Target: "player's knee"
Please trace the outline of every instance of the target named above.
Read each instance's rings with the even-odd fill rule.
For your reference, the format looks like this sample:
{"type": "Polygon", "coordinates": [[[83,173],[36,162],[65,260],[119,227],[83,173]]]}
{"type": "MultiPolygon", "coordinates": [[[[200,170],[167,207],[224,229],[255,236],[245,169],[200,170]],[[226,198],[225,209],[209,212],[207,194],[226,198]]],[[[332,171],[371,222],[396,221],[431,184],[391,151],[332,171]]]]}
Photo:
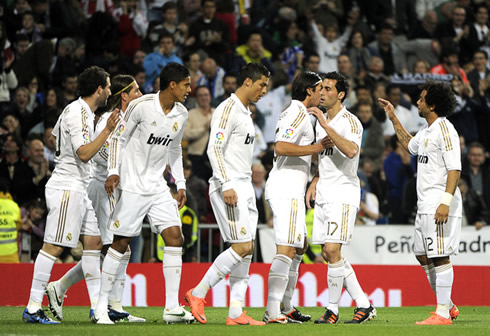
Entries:
{"type": "Polygon", "coordinates": [[[233,244],[232,247],[235,252],[243,258],[244,257],[248,255],[252,254],[253,250],[253,246],[252,242],[245,242],[247,243],[243,243],[233,244]]]}
{"type": "Polygon", "coordinates": [[[63,253],[64,248],[61,246],[54,245],[49,243],[44,243],[42,249],[45,252],[52,256],[57,258],[58,257],[63,253]]]}
{"type": "Polygon", "coordinates": [[[330,263],[339,261],[340,259],[340,253],[339,249],[335,246],[331,246],[327,245],[323,247],[322,252],[323,259],[330,263]]]}
{"type": "Polygon", "coordinates": [[[171,247],[182,247],[184,243],[184,238],[182,234],[179,235],[171,237],[167,237],[167,239],[164,239],[165,243],[166,246],[171,247]]]}

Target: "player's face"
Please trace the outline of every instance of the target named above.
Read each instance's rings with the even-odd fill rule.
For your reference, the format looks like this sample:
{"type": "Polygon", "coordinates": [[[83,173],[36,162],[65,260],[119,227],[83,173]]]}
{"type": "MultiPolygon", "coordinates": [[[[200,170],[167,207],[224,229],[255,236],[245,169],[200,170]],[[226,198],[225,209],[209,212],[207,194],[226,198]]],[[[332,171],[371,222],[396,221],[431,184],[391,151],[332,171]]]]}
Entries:
{"type": "Polygon", "coordinates": [[[250,96],[250,102],[256,103],[257,102],[267,93],[267,89],[269,80],[267,77],[262,75],[261,79],[258,80],[252,83],[249,90],[250,96]]]}
{"type": "Polygon", "coordinates": [[[315,87],[311,97],[311,106],[314,107],[318,106],[323,98],[325,90],[324,90],[322,82],[319,82],[315,87]]]}
{"type": "Polygon", "coordinates": [[[137,83],[133,83],[133,84],[129,93],[128,94],[128,103],[135,99],[140,97],[142,94],[137,83]]]}
{"type": "Polygon", "coordinates": [[[174,92],[175,92],[175,100],[182,103],[184,102],[191,91],[191,81],[190,76],[185,79],[178,83],[178,84],[174,92]]]}
{"type": "Polygon", "coordinates": [[[332,108],[334,105],[340,102],[339,94],[336,88],[336,80],[328,79],[323,80],[324,94],[321,104],[324,107],[328,109],[332,108]]]}
{"type": "Polygon", "coordinates": [[[107,80],[105,88],[103,88],[101,94],[100,92],[100,97],[99,106],[104,106],[107,104],[107,100],[108,98],[111,94],[111,86],[109,77],[107,77],[106,82],[107,80]]]}
{"type": "Polygon", "coordinates": [[[429,115],[431,111],[426,103],[425,99],[427,92],[426,90],[423,90],[417,103],[419,114],[420,117],[425,118],[429,115]]]}

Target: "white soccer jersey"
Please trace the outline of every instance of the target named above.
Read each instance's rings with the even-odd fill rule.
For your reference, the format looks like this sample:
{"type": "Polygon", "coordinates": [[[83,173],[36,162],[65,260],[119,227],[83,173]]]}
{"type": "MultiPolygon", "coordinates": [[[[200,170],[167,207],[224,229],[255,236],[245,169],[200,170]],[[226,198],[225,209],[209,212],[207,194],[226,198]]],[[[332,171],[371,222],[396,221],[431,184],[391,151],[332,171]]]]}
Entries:
{"type": "MultiPolygon", "coordinates": [[[[306,185],[308,181],[309,172],[311,163],[311,155],[298,157],[294,156],[274,156],[273,168],[270,173],[266,184],[265,193],[266,199],[277,198],[288,198],[303,199],[305,194],[306,185]]],[[[311,120],[306,108],[303,103],[297,100],[293,100],[288,108],[280,115],[275,134],[275,143],[280,141],[292,143],[301,146],[309,145],[313,143],[315,139],[314,131],[311,120]]]]}
{"type": "Polygon", "coordinates": [[[233,188],[233,181],[239,180],[246,181],[251,181],[251,169],[253,154],[255,134],[255,129],[250,110],[244,106],[234,93],[231,97],[222,102],[216,109],[211,120],[211,127],[207,153],[212,166],[213,174],[209,181],[210,183],[209,194],[220,188],[225,191],[233,188]]]}
{"type": "MultiPolygon", "coordinates": [[[[340,203],[352,205],[358,208],[360,201],[360,183],[357,174],[360,151],[358,151],[354,158],[350,159],[335,146],[326,149],[319,154],[319,180],[316,189],[316,195],[315,202],[319,204],[328,203],[340,203]]],[[[337,133],[346,139],[354,142],[360,149],[363,129],[359,119],[343,107],[331,121],[329,125],[334,128],[337,133]]],[[[316,131],[316,139],[322,139],[327,135],[324,129],[317,122],[316,131]]]]}
{"type": "MultiPolygon", "coordinates": [[[[441,198],[446,188],[447,177],[448,171],[453,170],[461,171],[461,161],[459,137],[453,125],[444,117],[440,117],[433,122],[431,126],[426,125],[409,141],[408,148],[411,154],[418,155],[417,180],[418,214],[435,214],[437,208],[440,204],[441,198]]],[[[462,217],[462,201],[460,192],[457,187],[453,199],[449,208],[449,216],[462,217]]]]}
{"type": "Polygon", "coordinates": [[[129,104],[122,122],[117,127],[110,145],[108,175],[120,175],[120,186],[122,190],[144,195],[152,195],[168,189],[167,184],[163,177],[165,166],[169,164],[178,189],[185,189],[185,180],[183,172],[182,152],[181,143],[183,132],[188,116],[188,110],[180,103],[175,103],[173,108],[166,116],[159,102],[159,93],[154,94],[148,94],[134,100],[129,104]]]}
{"type": "Polygon", "coordinates": [[[87,103],[81,98],[67,105],[53,129],[52,134],[56,139],[56,149],[55,158],[56,166],[49,181],[47,182],[46,187],[57,189],[68,190],[85,191],[88,184],[90,173],[90,163],[85,163],[77,156],[77,151],[80,147],[89,143],[94,139],[94,131],[93,127],[94,115],[87,103]]]}

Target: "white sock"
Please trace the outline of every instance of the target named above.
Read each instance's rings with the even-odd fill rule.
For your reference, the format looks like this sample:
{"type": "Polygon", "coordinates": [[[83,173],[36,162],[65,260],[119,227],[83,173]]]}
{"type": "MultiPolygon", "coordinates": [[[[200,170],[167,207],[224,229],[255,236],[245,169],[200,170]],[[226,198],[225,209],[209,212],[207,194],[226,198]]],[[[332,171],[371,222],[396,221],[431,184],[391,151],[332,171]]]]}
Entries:
{"type": "Polygon", "coordinates": [[[101,279],[100,266],[100,250],[83,250],[81,261],[84,277],[85,278],[91,304],[91,309],[95,309],[96,307],[100,290],[101,279]]]}
{"type": "Polygon", "coordinates": [[[328,273],[327,277],[328,281],[329,297],[329,304],[327,308],[329,309],[337,315],[338,315],[338,307],[342,291],[344,275],[345,272],[344,261],[342,258],[341,260],[335,263],[328,263],[328,273]]]}
{"type": "Polygon", "coordinates": [[[101,275],[101,281],[99,298],[97,303],[96,312],[101,313],[106,313],[108,305],[108,297],[113,287],[116,277],[117,271],[122,259],[123,255],[110,247],[108,250],[103,263],[101,275]]]}
{"type": "Polygon", "coordinates": [[[355,300],[358,308],[370,308],[370,303],[366,295],[363,291],[358,281],[355,273],[351,265],[348,260],[344,258],[344,278],[343,285],[346,290],[349,294],[353,300],[355,300]]]}
{"type": "MultiPolygon", "coordinates": [[[[434,266],[431,262],[429,265],[422,265],[423,268],[426,273],[429,283],[435,295],[436,293],[436,271],[434,266]]],[[[450,309],[454,306],[453,302],[451,300],[450,305],[450,309]]]]}
{"type": "Polygon", "coordinates": [[[299,267],[303,258],[303,254],[300,255],[296,253],[292,260],[288,275],[288,280],[287,284],[282,301],[283,305],[284,312],[289,313],[294,309],[292,302],[292,300],[296,286],[299,272],[298,274],[299,267]]]}
{"type": "Polygon", "coordinates": [[[281,311],[280,307],[280,303],[285,295],[286,288],[290,279],[288,277],[293,260],[287,256],[282,254],[277,254],[273,259],[270,270],[268,280],[268,296],[266,310],[270,318],[274,319],[278,318],[281,311]]]}
{"type": "Polygon", "coordinates": [[[178,297],[180,285],[181,278],[182,260],[182,247],[170,247],[164,246],[163,265],[163,273],[165,281],[165,291],[166,297],[165,308],[171,310],[174,308],[179,306],[179,302],[178,297]]]}
{"type": "Polygon", "coordinates": [[[122,306],[122,297],[124,289],[126,277],[126,273],[127,267],[129,263],[131,251],[126,251],[123,256],[120,264],[116,274],[116,277],[113,288],[109,296],[109,304],[112,309],[122,312],[124,310],[122,306]]]}
{"type": "Polygon", "coordinates": [[[245,302],[245,298],[246,292],[248,288],[249,272],[252,256],[248,255],[243,258],[241,262],[235,265],[231,270],[229,278],[230,286],[230,305],[229,312],[228,316],[233,319],[239,317],[242,313],[242,308],[245,302]]]}
{"type": "Polygon", "coordinates": [[[63,276],[63,277],[56,282],[57,288],[57,292],[62,296],[64,295],[69,288],[84,279],[84,275],[81,261],[80,261],[66,273],[63,276]]]}
{"type": "Polygon", "coordinates": [[[436,314],[437,314],[445,318],[449,318],[449,311],[451,304],[451,293],[454,276],[453,268],[451,263],[435,267],[436,277],[436,289],[437,305],[436,314]]]}
{"type": "Polygon", "coordinates": [[[232,268],[242,260],[242,256],[239,256],[231,247],[221,253],[215,260],[212,265],[208,270],[203,278],[200,283],[196,286],[192,292],[192,295],[201,298],[205,298],[208,290],[214,286],[228,274],[229,274],[232,268]]]}
{"type": "Polygon", "coordinates": [[[29,301],[27,307],[29,313],[34,313],[42,308],[42,302],[45,289],[49,281],[52,269],[53,266],[56,260],[56,257],[52,256],[46,252],[41,249],[37,257],[34,265],[34,269],[32,282],[29,301]]]}

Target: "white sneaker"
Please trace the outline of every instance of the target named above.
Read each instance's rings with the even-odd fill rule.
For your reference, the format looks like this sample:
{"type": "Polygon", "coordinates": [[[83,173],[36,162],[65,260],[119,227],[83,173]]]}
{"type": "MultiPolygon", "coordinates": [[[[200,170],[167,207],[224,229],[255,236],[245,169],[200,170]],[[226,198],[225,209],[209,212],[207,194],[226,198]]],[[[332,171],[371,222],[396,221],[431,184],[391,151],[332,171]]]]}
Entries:
{"type": "Polygon", "coordinates": [[[57,281],[53,281],[55,282],[50,282],[46,287],[45,292],[47,296],[48,300],[49,308],[55,318],[61,321],[63,318],[62,308],[64,297],[64,295],[60,295],[59,291],[57,288],[57,281]]]}
{"type": "Polygon", "coordinates": [[[184,323],[188,324],[194,322],[195,320],[194,316],[189,312],[184,309],[183,306],[179,306],[171,310],[167,309],[164,309],[163,317],[163,321],[167,323],[167,324],[180,323],[184,323]]]}
{"type": "Polygon", "coordinates": [[[91,316],[91,321],[94,323],[104,325],[113,325],[114,323],[109,317],[107,311],[101,312],[95,311],[94,315],[91,316]]]}

